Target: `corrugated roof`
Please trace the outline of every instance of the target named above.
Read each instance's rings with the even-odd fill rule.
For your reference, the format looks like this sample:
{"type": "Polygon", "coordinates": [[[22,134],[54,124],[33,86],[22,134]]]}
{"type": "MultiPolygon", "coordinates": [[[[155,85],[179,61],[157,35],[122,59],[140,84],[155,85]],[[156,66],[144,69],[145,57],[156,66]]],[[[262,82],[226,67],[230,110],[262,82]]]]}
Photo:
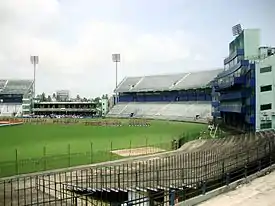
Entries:
{"type": "Polygon", "coordinates": [[[209,84],[219,73],[223,71],[223,69],[214,69],[216,70],[211,70],[195,72],[185,73],[172,74],[162,75],[155,75],[139,77],[125,77],[123,81],[119,85],[115,92],[131,92],[152,91],[179,90],[195,88],[201,88],[209,86],[209,84]]]}
{"type": "Polygon", "coordinates": [[[11,80],[0,80],[0,94],[24,94],[28,92],[31,87],[33,83],[33,80],[17,80],[13,79],[11,80]]]}

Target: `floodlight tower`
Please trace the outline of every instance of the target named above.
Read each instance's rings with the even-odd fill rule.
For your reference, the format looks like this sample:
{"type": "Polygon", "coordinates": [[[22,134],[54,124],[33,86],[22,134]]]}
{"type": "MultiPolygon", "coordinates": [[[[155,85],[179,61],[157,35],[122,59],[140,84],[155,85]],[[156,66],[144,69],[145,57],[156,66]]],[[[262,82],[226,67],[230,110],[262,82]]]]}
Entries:
{"type": "Polygon", "coordinates": [[[33,73],[34,77],[33,75],[33,82],[34,80],[33,85],[33,94],[35,99],[36,91],[36,65],[37,65],[39,61],[39,57],[37,56],[31,56],[30,59],[31,62],[34,66],[33,70],[34,69],[33,73]]]}
{"type": "Polygon", "coordinates": [[[241,34],[243,30],[241,24],[237,24],[232,27],[232,32],[233,36],[237,36],[241,34]]]}
{"type": "MultiPolygon", "coordinates": [[[[116,85],[115,89],[117,89],[118,85],[118,62],[120,62],[120,54],[112,54],[112,61],[115,62],[116,75],[115,79],[116,78],[115,82],[116,80],[116,85]]],[[[116,95],[116,104],[117,102],[117,91],[115,95],[116,95]]]]}

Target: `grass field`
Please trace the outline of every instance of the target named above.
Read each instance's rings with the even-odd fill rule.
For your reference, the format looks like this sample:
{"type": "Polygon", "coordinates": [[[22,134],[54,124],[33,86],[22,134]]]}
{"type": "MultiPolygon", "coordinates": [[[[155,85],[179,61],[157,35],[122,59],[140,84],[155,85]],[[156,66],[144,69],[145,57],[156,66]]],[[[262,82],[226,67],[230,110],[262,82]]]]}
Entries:
{"type": "Polygon", "coordinates": [[[166,150],[171,149],[171,141],[173,138],[177,139],[184,134],[186,137],[193,138],[197,136],[201,131],[206,129],[206,125],[189,123],[158,121],[151,121],[151,125],[147,127],[134,127],[124,126],[118,127],[74,125],[45,124],[37,125],[31,124],[9,127],[0,127],[0,136],[1,140],[0,149],[0,177],[11,175],[52,169],[111,160],[122,158],[109,151],[120,149],[152,146],[161,148],[166,150]]]}

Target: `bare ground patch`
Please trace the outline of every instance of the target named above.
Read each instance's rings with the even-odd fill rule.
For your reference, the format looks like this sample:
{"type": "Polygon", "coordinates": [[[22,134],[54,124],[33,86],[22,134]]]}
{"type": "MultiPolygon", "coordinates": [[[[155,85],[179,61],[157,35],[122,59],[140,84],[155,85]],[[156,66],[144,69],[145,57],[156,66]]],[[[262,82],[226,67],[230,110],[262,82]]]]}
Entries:
{"type": "Polygon", "coordinates": [[[152,147],[143,147],[139,148],[125,149],[120,150],[116,150],[110,151],[113,153],[120,156],[127,157],[132,156],[136,156],[152,154],[161,152],[165,152],[165,150],[160,148],[152,147]]]}

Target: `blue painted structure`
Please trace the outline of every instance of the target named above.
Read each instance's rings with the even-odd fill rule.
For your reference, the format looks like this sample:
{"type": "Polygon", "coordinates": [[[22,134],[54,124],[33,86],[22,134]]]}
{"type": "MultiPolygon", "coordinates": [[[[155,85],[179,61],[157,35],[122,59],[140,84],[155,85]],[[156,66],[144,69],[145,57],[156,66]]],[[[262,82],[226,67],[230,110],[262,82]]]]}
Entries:
{"type": "Polygon", "coordinates": [[[214,119],[221,118],[222,122],[230,126],[237,127],[238,129],[249,130],[255,130],[255,73],[255,63],[245,59],[245,52],[243,48],[239,48],[231,54],[224,61],[224,71],[217,76],[212,85],[212,104],[213,110],[212,114],[214,119]]]}
{"type": "Polygon", "coordinates": [[[119,93],[119,96],[118,101],[121,102],[161,102],[182,101],[211,101],[212,97],[211,96],[211,88],[207,88],[203,89],[195,89],[185,90],[165,91],[145,92],[131,92],[119,93]]]}
{"type": "Polygon", "coordinates": [[[22,103],[23,95],[24,94],[0,94],[0,98],[1,102],[0,103],[22,103]]]}

